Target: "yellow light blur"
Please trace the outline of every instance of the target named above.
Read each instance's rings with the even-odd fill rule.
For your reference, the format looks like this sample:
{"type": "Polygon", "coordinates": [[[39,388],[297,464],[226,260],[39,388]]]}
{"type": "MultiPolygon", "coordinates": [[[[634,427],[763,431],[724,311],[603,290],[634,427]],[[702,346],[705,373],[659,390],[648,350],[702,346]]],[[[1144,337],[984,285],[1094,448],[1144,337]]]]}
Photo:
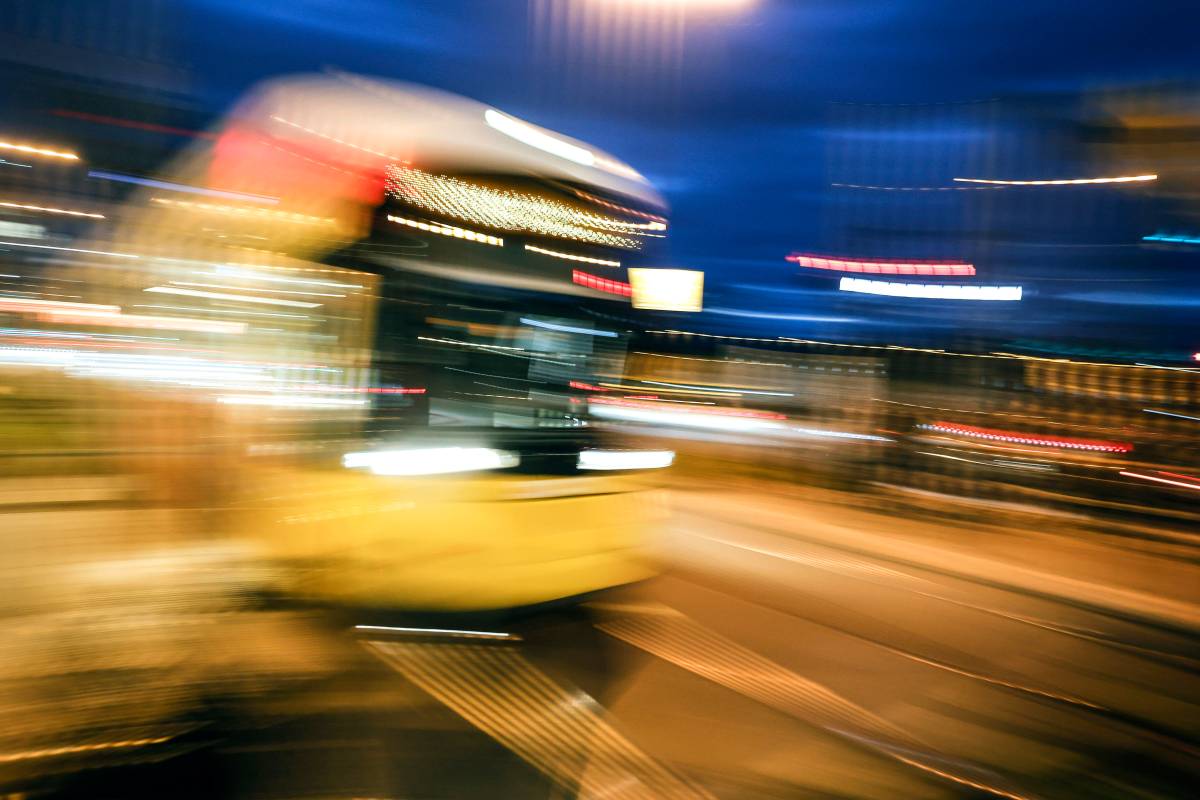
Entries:
{"type": "Polygon", "coordinates": [[[628,270],[632,289],[632,303],[635,308],[650,310],[660,310],[694,312],[701,311],[703,304],[704,272],[692,270],[632,268],[628,270]]]}

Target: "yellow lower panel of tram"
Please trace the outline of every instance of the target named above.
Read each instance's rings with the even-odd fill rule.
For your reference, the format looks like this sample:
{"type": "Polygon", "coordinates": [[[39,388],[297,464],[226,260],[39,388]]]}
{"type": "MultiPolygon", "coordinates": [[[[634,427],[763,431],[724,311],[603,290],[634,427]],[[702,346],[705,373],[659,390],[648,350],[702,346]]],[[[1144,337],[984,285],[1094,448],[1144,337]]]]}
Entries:
{"type": "Polygon", "coordinates": [[[666,513],[662,495],[628,478],[611,476],[548,478],[482,476],[425,478],[390,478],[349,471],[291,471],[270,474],[254,482],[256,490],[241,503],[236,522],[239,535],[249,538],[280,571],[283,591],[310,600],[360,606],[456,611],[508,608],[553,601],[645,579],[655,572],[648,552],[649,538],[666,513]]]}

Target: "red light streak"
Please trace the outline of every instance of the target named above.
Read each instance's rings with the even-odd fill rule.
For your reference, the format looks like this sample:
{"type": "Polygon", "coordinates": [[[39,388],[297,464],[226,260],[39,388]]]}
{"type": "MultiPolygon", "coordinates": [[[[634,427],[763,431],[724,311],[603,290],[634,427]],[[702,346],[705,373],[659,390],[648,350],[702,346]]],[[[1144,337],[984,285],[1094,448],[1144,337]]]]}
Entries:
{"type": "Polygon", "coordinates": [[[570,388],[587,391],[602,392],[607,392],[612,391],[609,389],[580,381],[572,380],[568,384],[570,388]]]}
{"type": "Polygon", "coordinates": [[[629,283],[603,278],[578,270],[572,270],[572,279],[574,283],[582,286],[611,294],[628,297],[632,296],[632,287],[629,283]]]}
{"type": "Polygon", "coordinates": [[[422,395],[427,392],[427,388],[408,387],[404,388],[398,387],[368,387],[359,391],[371,394],[408,395],[422,395]]]}
{"type": "Polygon", "coordinates": [[[845,272],[894,275],[957,276],[973,276],[977,273],[973,265],[961,262],[947,261],[857,260],[825,257],[808,254],[794,253],[784,259],[805,268],[845,272]]]}
{"type": "Polygon", "coordinates": [[[1080,450],[1122,453],[1133,451],[1133,444],[1120,442],[1062,437],[993,429],[938,421],[931,424],[919,426],[924,429],[996,441],[1080,450]]]}
{"type": "Polygon", "coordinates": [[[215,140],[217,136],[212,133],[132,120],[118,118],[64,109],[56,109],[49,112],[59,117],[72,118],[100,124],[167,134],[175,136],[215,140]]]}

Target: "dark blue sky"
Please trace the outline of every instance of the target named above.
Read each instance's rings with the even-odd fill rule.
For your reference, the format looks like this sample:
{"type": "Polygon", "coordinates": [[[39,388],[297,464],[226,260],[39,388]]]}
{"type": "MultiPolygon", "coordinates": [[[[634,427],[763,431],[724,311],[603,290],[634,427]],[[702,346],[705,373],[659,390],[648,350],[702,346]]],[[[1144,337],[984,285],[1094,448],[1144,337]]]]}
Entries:
{"type": "MultiPolygon", "coordinates": [[[[841,318],[804,287],[788,284],[794,273],[781,257],[792,249],[817,249],[829,240],[829,149],[839,103],[941,103],[1053,94],[1200,76],[1200,50],[1194,38],[1200,16],[1193,3],[1090,0],[967,2],[960,0],[746,0],[744,10],[690,15],[677,41],[669,20],[631,17],[605,24],[595,15],[566,18],[547,9],[629,4],[627,0],[188,0],[179,24],[182,56],[193,67],[201,94],[216,106],[228,102],[261,77],[331,66],[431,85],[467,95],[601,146],[641,169],[664,190],[674,208],[673,260],[710,271],[714,288],[765,286],[781,290],[756,297],[753,287],[715,296],[720,304],[781,315],[841,318]]],[[[760,321],[772,327],[786,321],[768,317],[760,321]]]]}

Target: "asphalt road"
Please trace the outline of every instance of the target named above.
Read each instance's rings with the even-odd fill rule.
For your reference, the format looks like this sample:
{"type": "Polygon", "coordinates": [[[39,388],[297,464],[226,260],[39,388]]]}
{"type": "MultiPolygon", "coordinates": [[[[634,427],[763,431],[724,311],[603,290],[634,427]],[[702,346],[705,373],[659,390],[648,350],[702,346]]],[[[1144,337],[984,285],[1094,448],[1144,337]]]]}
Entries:
{"type": "Polygon", "coordinates": [[[1200,585],[1193,548],[1058,528],[1052,523],[1014,525],[984,518],[972,525],[858,509],[819,498],[696,489],[672,492],[673,519],[661,547],[667,574],[630,594],[614,612],[650,621],[616,630],[629,649],[648,655],[625,678],[609,705],[632,739],[654,755],[695,778],[719,797],[924,798],[954,797],[1137,798],[1192,797],[1198,783],[1200,585]]]}

